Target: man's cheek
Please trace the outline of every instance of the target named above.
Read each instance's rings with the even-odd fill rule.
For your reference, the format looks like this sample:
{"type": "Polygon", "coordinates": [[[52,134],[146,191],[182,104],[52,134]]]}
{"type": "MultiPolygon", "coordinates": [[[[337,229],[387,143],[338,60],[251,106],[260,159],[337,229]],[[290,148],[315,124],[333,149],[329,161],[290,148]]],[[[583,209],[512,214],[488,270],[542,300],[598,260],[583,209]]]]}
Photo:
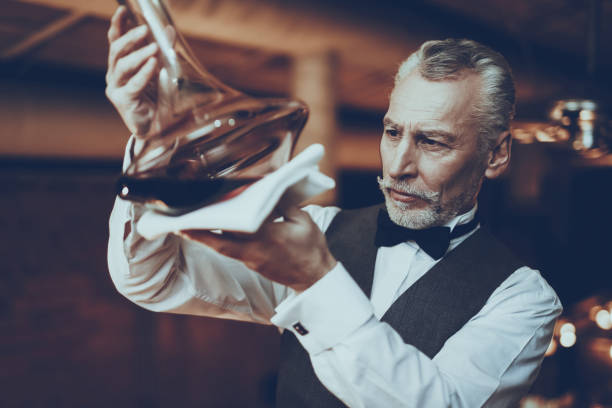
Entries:
{"type": "Polygon", "coordinates": [[[384,176],[388,174],[389,157],[389,153],[383,145],[384,142],[381,142],[381,149],[380,154],[381,160],[383,177],[384,176]]]}
{"type": "Polygon", "coordinates": [[[419,167],[419,176],[423,183],[426,189],[432,192],[440,192],[447,181],[445,175],[448,171],[445,167],[435,163],[422,163],[419,167]]]}

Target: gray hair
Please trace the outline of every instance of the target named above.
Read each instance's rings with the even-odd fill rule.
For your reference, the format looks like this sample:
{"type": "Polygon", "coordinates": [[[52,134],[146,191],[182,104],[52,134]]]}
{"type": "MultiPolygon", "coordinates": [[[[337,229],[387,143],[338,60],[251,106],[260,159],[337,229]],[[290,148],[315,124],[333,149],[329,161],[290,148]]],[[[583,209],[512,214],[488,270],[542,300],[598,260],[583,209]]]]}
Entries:
{"type": "Polygon", "coordinates": [[[481,94],[479,100],[473,108],[472,118],[478,126],[482,150],[488,151],[494,148],[498,135],[502,132],[509,130],[511,121],[514,115],[515,105],[515,90],[514,83],[509,65],[503,56],[490,48],[474,41],[465,39],[448,39],[436,41],[427,41],[401,64],[395,77],[396,87],[405,76],[417,69],[422,77],[432,81],[451,80],[460,79],[467,71],[477,73],[481,79],[481,94]]]}

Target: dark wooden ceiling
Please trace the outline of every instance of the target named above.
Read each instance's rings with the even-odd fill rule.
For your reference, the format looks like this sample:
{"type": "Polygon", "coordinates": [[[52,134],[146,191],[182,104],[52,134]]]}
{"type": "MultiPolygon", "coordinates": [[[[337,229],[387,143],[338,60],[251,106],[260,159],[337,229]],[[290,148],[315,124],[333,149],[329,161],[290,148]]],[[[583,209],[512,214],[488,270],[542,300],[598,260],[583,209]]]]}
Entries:
{"type": "MultiPolygon", "coordinates": [[[[587,34],[589,1],[567,0],[475,0],[459,2],[453,0],[379,1],[353,0],[311,1],[167,0],[177,25],[186,35],[197,56],[211,72],[225,82],[237,88],[260,94],[289,94],[291,87],[291,63],[293,57],[302,53],[332,50],[338,54],[338,101],[341,107],[378,112],[385,109],[393,75],[398,63],[426,39],[454,36],[472,38],[491,45],[507,56],[513,68],[517,82],[519,116],[532,117],[540,114],[545,104],[553,99],[592,92],[607,93],[611,82],[601,74],[594,88],[587,79],[587,34]]],[[[0,17],[0,63],[9,71],[20,72],[52,66],[101,74],[105,70],[107,48],[106,33],[109,18],[115,7],[114,0],[28,0],[20,1],[4,0],[0,17]]],[[[612,16],[612,2],[600,1],[601,27],[599,73],[612,69],[612,54],[606,51],[608,40],[612,40],[612,28],[604,23],[612,16]]]]}

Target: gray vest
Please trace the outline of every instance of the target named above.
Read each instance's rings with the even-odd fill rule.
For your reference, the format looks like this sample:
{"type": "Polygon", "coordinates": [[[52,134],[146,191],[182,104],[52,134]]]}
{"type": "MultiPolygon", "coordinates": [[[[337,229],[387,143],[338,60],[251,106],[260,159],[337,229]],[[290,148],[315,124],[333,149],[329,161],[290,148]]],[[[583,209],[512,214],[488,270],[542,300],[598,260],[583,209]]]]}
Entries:
{"type": "MultiPolygon", "coordinates": [[[[523,264],[511,252],[484,229],[480,228],[441,260],[399,297],[387,311],[381,320],[391,325],[400,335],[406,344],[411,344],[432,359],[448,339],[482,308],[492,293],[506,278],[523,264]]],[[[356,210],[341,211],[337,214],[326,232],[327,241],[331,252],[345,267],[367,296],[370,297],[377,249],[374,243],[378,212],[382,206],[378,205],[356,210]]],[[[344,407],[345,405],[325,388],[315,375],[308,355],[292,332],[285,330],[281,338],[279,374],[276,399],[277,407],[310,408],[344,407]]]]}

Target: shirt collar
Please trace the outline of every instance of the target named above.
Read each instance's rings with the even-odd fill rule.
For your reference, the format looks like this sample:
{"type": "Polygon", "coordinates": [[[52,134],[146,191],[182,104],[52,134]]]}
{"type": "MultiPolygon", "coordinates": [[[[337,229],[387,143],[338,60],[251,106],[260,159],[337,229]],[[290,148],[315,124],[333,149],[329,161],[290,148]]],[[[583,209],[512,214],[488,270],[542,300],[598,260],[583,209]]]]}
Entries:
{"type": "Polygon", "coordinates": [[[451,232],[456,226],[465,224],[469,222],[474,219],[478,206],[476,203],[472,209],[467,212],[457,216],[453,218],[443,225],[450,228],[451,232]]]}

